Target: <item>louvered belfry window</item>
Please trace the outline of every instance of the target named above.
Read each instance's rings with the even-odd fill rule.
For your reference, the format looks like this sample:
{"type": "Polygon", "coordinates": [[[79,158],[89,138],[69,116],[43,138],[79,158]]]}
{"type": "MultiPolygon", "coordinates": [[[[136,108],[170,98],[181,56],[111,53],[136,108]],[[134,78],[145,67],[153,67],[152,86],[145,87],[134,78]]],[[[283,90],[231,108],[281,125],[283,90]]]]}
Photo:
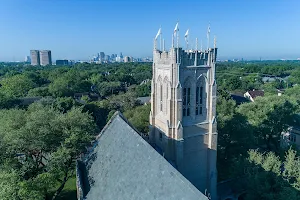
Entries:
{"type": "Polygon", "coordinates": [[[196,117],[198,115],[202,115],[203,111],[203,88],[201,85],[200,87],[196,87],[196,104],[195,113],[196,117]]]}
{"type": "Polygon", "coordinates": [[[191,88],[189,87],[187,87],[183,89],[183,116],[190,116],[191,104],[191,88]]]}

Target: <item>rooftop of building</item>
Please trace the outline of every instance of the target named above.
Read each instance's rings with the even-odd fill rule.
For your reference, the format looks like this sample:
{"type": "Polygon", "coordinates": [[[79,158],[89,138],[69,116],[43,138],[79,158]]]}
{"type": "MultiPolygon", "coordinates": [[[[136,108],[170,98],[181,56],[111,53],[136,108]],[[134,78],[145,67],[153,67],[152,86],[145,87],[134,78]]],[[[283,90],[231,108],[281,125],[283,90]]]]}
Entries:
{"type": "Polygon", "coordinates": [[[145,97],[138,97],[137,100],[142,104],[147,104],[151,102],[151,97],[149,96],[145,97]]]}
{"type": "Polygon", "coordinates": [[[259,96],[264,96],[264,91],[262,90],[250,90],[252,91],[248,91],[248,92],[253,99],[259,96]]]}
{"type": "Polygon", "coordinates": [[[249,102],[250,101],[246,98],[245,98],[243,94],[235,93],[234,94],[230,94],[231,98],[235,101],[237,105],[239,105],[243,103],[249,102]]]}
{"type": "Polygon", "coordinates": [[[194,200],[208,199],[207,197],[198,190],[182,175],[172,166],[151,146],[142,138],[133,126],[131,126],[121,113],[116,112],[98,136],[89,152],[77,161],[77,185],[81,195],[79,199],[95,200],[100,198],[108,200],[123,199],[145,199],[150,200],[154,199],[167,200],[171,199],[194,200]]]}

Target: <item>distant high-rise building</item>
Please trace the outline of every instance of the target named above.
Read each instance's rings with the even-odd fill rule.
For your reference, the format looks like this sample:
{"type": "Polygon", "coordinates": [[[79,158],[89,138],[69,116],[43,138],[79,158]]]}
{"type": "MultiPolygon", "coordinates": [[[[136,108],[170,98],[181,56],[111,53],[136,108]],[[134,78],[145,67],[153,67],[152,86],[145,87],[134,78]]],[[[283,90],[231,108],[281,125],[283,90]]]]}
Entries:
{"type": "Polygon", "coordinates": [[[31,61],[31,65],[35,66],[40,65],[40,59],[39,50],[32,50],[30,51],[31,61]]]}
{"type": "Polygon", "coordinates": [[[40,53],[40,64],[43,66],[50,65],[52,64],[51,51],[49,50],[42,50],[38,53],[40,53]]]}
{"type": "Polygon", "coordinates": [[[109,55],[105,55],[105,61],[110,61],[110,56],[109,55]]]}
{"type": "Polygon", "coordinates": [[[122,60],[123,56],[122,53],[121,51],[119,56],[122,60]]]}
{"type": "Polygon", "coordinates": [[[69,63],[69,61],[67,60],[56,60],[56,65],[68,65],[69,63]]]}
{"type": "Polygon", "coordinates": [[[30,56],[25,56],[24,62],[25,61],[26,63],[30,63],[31,61],[30,56]]]}
{"type": "Polygon", "coordinates": [[[123,58],[122,58],[119,56],[118,56],[115,58],[116,62],[123,62],[123,58]]]}
{"type": "Polygon", "coordinates": [[[125,56],[124,58],[124,62],[131,62],[131,60],[129,56],[125,56]]]}
{"type": "Polygon", "coordinates": [[[104,61],[105,57],[105,53],[104,52],[100,52],[100,59],[98,60],[103,61],[104,61]]]}

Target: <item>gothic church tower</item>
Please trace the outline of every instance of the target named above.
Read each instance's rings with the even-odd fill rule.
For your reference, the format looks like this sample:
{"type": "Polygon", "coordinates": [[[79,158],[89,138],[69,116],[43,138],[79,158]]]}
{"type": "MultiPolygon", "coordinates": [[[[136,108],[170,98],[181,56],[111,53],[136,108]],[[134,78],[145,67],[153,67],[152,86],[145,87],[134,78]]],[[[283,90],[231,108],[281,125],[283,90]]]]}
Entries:
{"type": "Polygon", "coordinates": [[[178,44],[179,39],[177,37],[177,47],[174,47],[174,40],[172,47],[169,51],[159,50],[155,46],[153,52],[153,70],[151,100],[150,127],[150,143],[180,172],[203,193],[207,190],[213,200],[217,198],[216,189],[217,178],[216,161],[217,153],[216,104],[216,93],[215,66],[217,54],[217,47],[209,48],[203,51],[195,50],[183,50],[178,44]]]}

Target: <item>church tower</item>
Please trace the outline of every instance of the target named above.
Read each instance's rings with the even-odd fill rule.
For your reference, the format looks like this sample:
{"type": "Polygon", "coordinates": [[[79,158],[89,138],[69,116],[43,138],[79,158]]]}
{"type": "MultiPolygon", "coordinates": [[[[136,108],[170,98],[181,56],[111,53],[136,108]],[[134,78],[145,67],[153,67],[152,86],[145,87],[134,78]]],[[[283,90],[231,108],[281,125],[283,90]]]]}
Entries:
{"type": "Polygon", "coordinates": [[[174,48],[174,37],[172,46],[168,52],[164,48],[159,50],[156,47],[156,39],[153,52],[153,71],[151,97],[150,130],[150,143],[180,172],[203,193],[208,193],[213,200],[217,198],[216,183],[217,185],[217,172],[216,168],[217,148],[216,99],[215,65],[217,54],[216,44],[211,48],[204,50],[185,50],[179,46],[179,42],[178,30],[174,30],[177,35],[177,44],[174,48]]]}

